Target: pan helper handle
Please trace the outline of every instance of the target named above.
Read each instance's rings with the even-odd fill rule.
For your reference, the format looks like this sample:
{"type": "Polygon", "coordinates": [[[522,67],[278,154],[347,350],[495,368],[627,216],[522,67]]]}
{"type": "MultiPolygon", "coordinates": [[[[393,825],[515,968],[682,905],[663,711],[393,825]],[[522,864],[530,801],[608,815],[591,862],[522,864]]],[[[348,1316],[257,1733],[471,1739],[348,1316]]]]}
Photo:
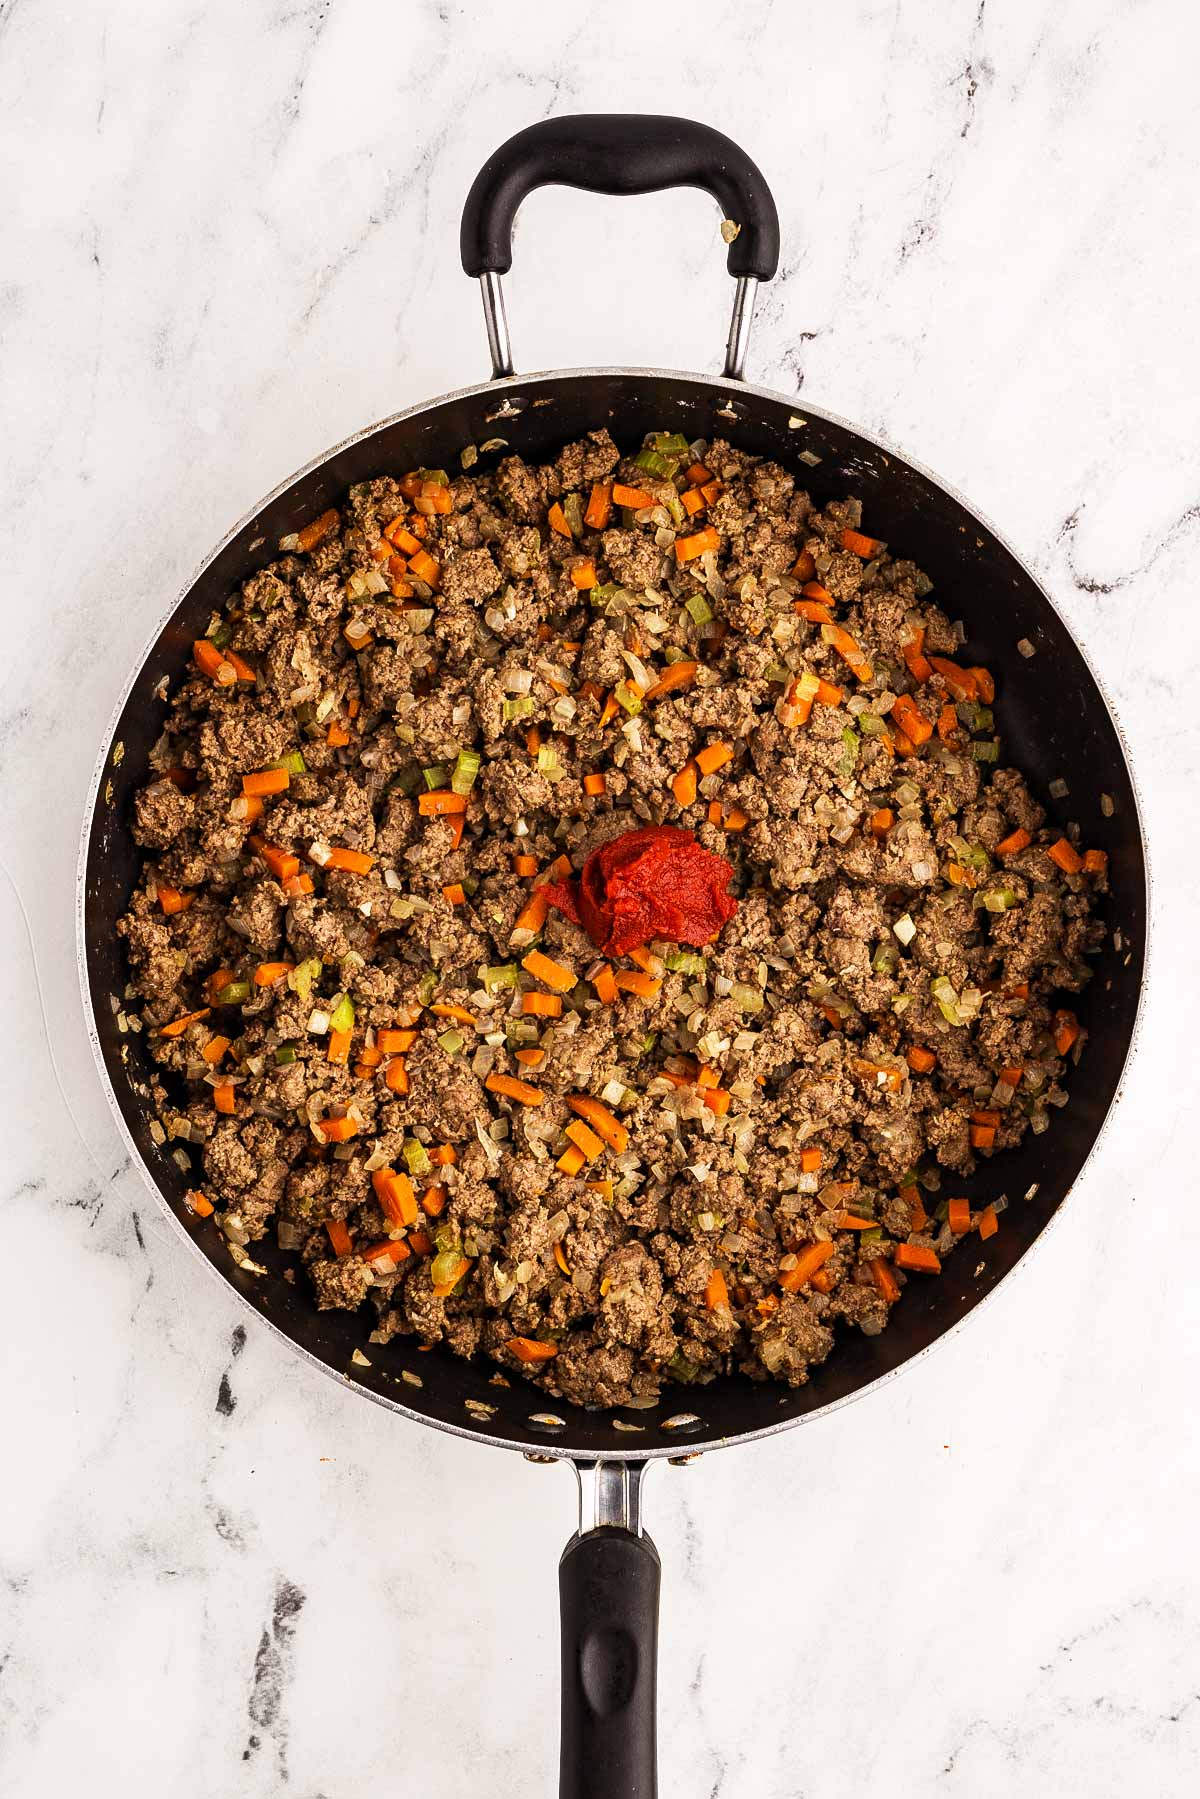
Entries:
{"type": "Polygon", "coordinates": [[[513,136],[490,157],[472,185],[462,214],[460,242],[463,270],[480,281],[494,377],[499,380],[514,373],[501,278],[512,266],[512,226],[521,201],[537,187],[559,184],[612,195],[637,194],[683,186],[700,188],[712,194],[733,229],[726,264],[737,285],[723,371],[727,378],[742,380],[758,282],[774,277],[779,257],[779,221],[773,197],[758,167],[740,147],[712,127],[681,118],[632,114],[579,114],[545,120],[513,136]]]}
{"type": "Polygon", "coordinates": [[[580,1529],[564,1549],[559,1568],[562,1662],[560,1799],[654,1799],[657,1792],[656,1751],[657,1644],[660,1571],[658,1552],[640,1527],[640,1487],[645,1464],[577,1463],[581,1502],[580,1529]]]}

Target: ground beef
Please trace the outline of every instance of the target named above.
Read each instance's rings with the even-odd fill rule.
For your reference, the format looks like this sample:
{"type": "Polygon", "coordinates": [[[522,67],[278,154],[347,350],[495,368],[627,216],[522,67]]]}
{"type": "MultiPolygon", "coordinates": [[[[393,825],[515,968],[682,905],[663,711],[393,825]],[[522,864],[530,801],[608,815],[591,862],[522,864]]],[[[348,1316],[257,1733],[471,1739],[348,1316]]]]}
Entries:
{"type": "Polygon", "coordinates": [[[833,1350],[838,1329],[882,1330],[912,1271],[933,1270],[954,1241],[948,1189],[1047,1121],[1084,1039],[1069,1007],[1105,934],[1095,912],[1105,861],[1052,828],[1021,774],[998,763],[985,649],[968,655],[919,570],[862,534],[857,500],[816,507],[787,471],[720,442],[688,447],[661,433],[628,460],[602,429],[536,468],[513,456],[450,478],[430,469],[365,483],[233,596],[207,655],[172,698],[131,826],[147,859],[120,929],[162,1126],[185,1142],[218,1226],[239,1247],[272,1231],[303,1267],[320,1307],[361,1308],[378,1342],[404,1334],[531,1378],[551,1395],[596,1407],[655,1397],[668,1380],[699,1385],[731,1369],[800,1385],[833,1350]],[[539,877],[565,892],[592,851],[645,825],[682,827],[728,865],[736,913],[707,945],[656,943],[609,966],[578,923],[544,903],[539,877]],[[654,507],[611,508],[612,478],[649,491],[654,507]],[[675,557],[675,530],[711,533],[709,555],[675,557]],[[914,704],[933,731],[917,744],[900,719],[914,704]]]}

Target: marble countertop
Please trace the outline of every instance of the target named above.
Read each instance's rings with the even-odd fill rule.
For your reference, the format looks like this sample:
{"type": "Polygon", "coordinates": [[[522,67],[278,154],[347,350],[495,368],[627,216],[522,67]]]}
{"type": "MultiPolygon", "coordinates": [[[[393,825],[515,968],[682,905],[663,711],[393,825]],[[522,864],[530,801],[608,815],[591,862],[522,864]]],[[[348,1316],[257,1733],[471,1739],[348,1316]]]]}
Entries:
{"type": "MultiPolygon", "coordinates": [[[[785,232],[783,272],[762,302],[750,377],[884,433],[974,499],[1035,567],[1103,675],[1129,737],[1157,868],[1155,972],[1139,1051],[1106,1141],[1056,1230],[966,1331],[884,1391],[785,1438],[650,1474],[647,1513],[665,1568],[660,1688],[663,1791],[723,1799],[939,1799],[1194,1793],[1200,1756],[1195,1176],[1196,812],[1184,775],[1200,748],[1196,559],[1200,548],[1200,244],[1194,209],[1200,33],[1178,5],[1085,6],[695,4],[680,11],[520,4],[494,13],[452,1],[102,1],[66,14],[49,0],[0,0],[0,128],[10,173],[0,204],[0,522],[6,553],[0,699],[0,840],[11,1062],[4,1086],[4,1472],[0,1487],[0,1790],[10,1799],[145,1792],[358,1799],[384,1791],[444,1799],[553,1790],[558,1706],[555,1562],[575,1517],[571,1475],[395,1421],[295,1362],[187,1257],[124,1156],[83,1042],[70,914],[77,835],[93,757],[114,698],[153,623],[225,527],[288,471],[371,419],[487,373],[478,297],[457,266],[457,215],[470,178],[499,138],[551,112],[641,108],[703,117],[743,141],[775,186],[785,232]],[[72,1127],[47,1058],[48,1031],[82,1137],[72,1127]]],[[[509,299],[519,367],[632,361],[716,369],[730,300],[710,201],[695,193],[617,202],[546,190],[523,209],[509,299]]]]}

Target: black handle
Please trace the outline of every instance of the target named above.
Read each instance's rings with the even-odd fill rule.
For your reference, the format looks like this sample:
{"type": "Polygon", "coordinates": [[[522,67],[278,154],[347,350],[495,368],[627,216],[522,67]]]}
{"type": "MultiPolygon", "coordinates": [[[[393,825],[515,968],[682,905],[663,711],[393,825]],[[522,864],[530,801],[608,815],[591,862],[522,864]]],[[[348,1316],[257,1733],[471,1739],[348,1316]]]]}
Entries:
{"type": "Polygon", "coordinates": [[[654,1799],[656,1792],[656,1687],[660,1562],[650,1538],[607,1525],[573,1538],[562,1555],[559,1572],[562,1654],[562,1698],[559,1799],[654,1799]]]}
{"type": "Polygon", "coordinates": [[[471,277],[507,273],[512,263],[512,226],[521,200],[541,185],[560,184],[612,195],[635,194],[682,186],[698,187],[710,193],[740,230],[729,246],[727,265],[730,275],[769,280],[776,271],[779,253],[779,222],[774,200],[758,167],[733,141],[711,127],[685,119],[657,115],[583,114],[547,119],[514,135],[489,158],[472,185],[463,211],[460,242],[463,269],[471,277]]]}

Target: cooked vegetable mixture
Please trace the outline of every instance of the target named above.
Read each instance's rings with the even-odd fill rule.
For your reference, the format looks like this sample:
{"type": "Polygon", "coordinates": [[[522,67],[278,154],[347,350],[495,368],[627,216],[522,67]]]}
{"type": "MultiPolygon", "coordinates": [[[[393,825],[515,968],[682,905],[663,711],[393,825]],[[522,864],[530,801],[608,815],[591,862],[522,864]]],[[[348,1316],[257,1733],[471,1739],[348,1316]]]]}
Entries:
{"type": "Polygon", "coordinates": [[[252,1270],[251,1245],[270,1231],[303,1265],[321,1307],[365,1308],[364,1336],[442,1342],[590,1407],[652,1401],[666,1381],[703,1382],[730,1368],[800,1384],[832,1351],[839,1322],[873,1334],[963,1235],[1001,1230],[998,1212],[954,1193],[977,1163],[1046,1128],[1083,1035],[1069,1005],[1104,934],[1092,908],[1107,879],[1104,855],[1055,830],[1000,750],[993,687],[916,567],[864,532],[855,500],[816,507],[785,469],[732,448],[656,432],[628,459],[602,430],[538,468],[514,457],[369,481],[281,545],[194,647],[194,670],[171,701],[133,827],[148,858],[122,928],[152,1057],[158,1122],[197,1173],[192,1202],[252,1270]]]}

